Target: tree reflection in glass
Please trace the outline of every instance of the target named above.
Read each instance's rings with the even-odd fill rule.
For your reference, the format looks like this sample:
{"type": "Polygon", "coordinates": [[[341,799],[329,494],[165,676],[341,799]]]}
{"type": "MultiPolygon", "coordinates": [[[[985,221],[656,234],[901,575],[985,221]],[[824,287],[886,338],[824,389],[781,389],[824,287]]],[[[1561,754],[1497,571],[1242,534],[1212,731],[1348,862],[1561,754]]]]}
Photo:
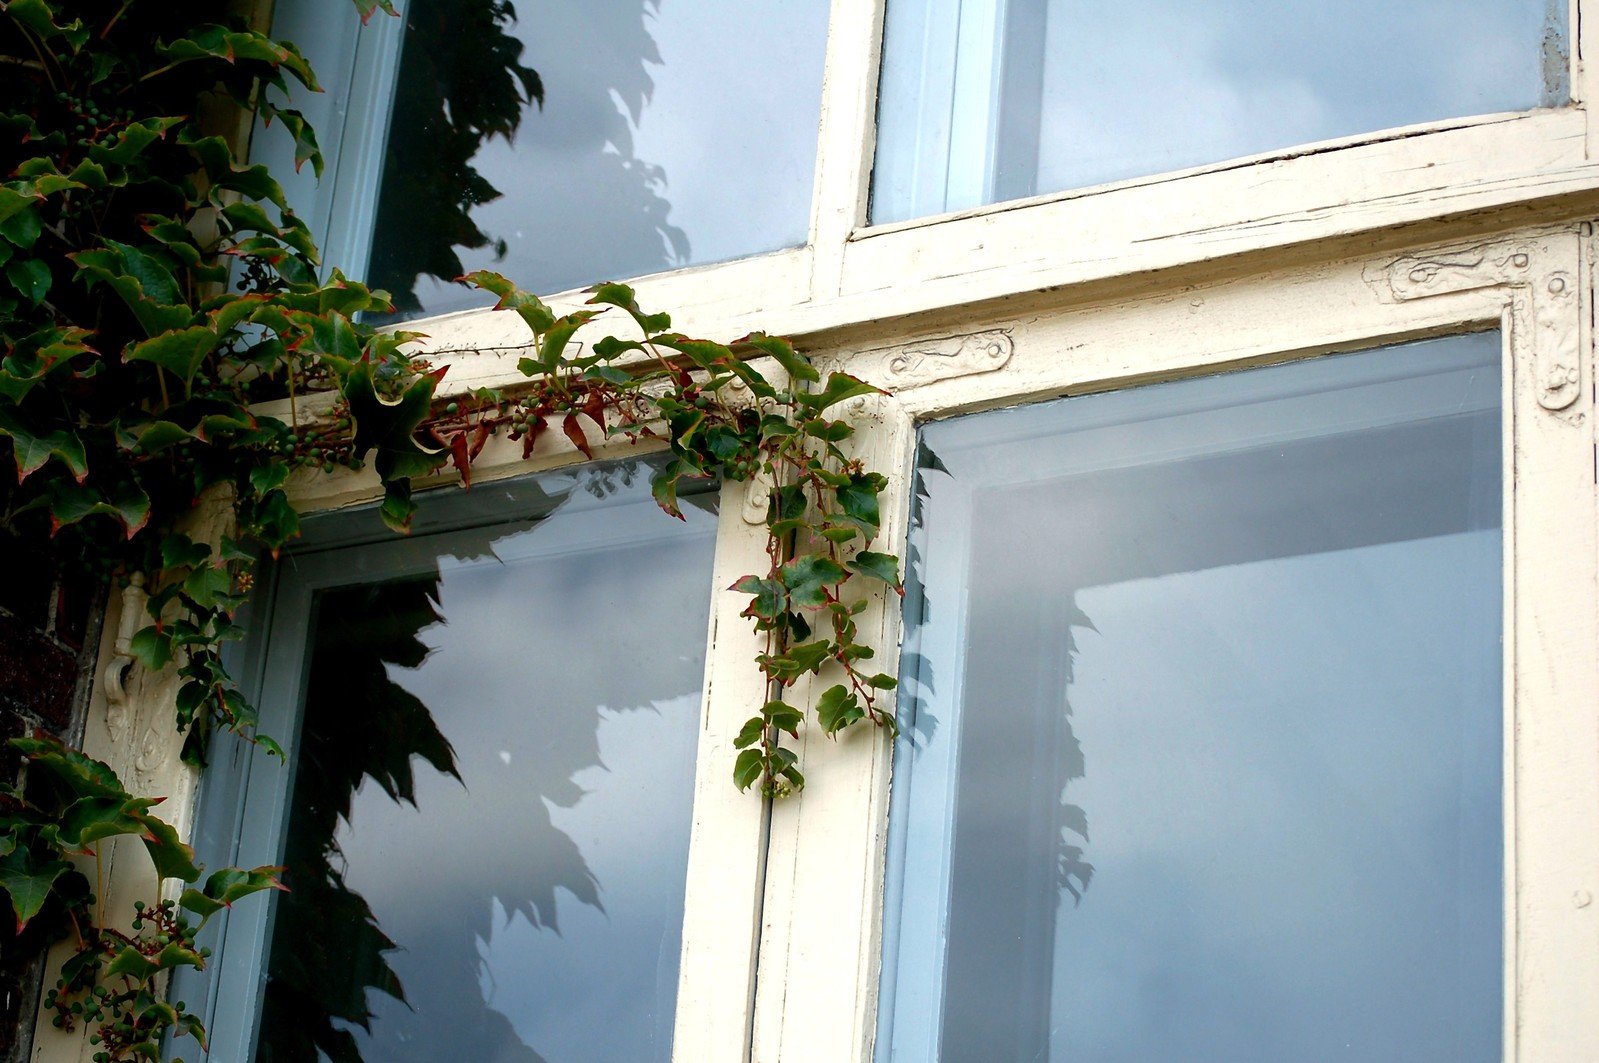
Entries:
{"type": "Polygon", "coordinates": [[[392,577],[324,590],[316,599],[287,852],[287,893],[277,909],[258,1058],[409,1061],[450,1058],[525,1063],[596,1059],[665,1060],[670,1056],[705,628],[708,613],[713,519],[694,509],[687,524],[662,520],[640,475],[598,501],[579,492],[539,523],[439,535],[392,566],[392,577]]]}
{"type": "Polygon", "coordinates": [[[528,289],[545,292],[804,244],[816,147],[828,5],[820,0],[545,0],[514,5],[508,0],[409,0],[368,278],[392,293],[401,317],[484,305],[482,294],[451,282],[480,267],[500,270],[528,289]]]}

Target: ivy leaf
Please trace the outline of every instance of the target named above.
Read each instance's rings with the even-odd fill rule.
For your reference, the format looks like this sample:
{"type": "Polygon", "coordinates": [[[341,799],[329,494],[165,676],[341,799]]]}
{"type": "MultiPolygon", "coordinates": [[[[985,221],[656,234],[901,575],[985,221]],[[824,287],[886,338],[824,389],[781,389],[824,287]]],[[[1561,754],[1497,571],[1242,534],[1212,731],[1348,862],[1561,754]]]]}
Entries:
{"type": "Polygon", "coordinates": [[[837,563],[826,557],[818,555],[804,555],[779,568],[779,578],[786,588],[793,603],[800,606],[819,606],[825,604],[827,597],[826,588],[842,581],[848,572],[837,563]]]}
{"type": "Polygon", "coordinates": [[[263,496],[282,486],[288,477],[289,469],[287,463],[272,462],[255,466],[249,472],[249,481],[256,492],[263,496]]]}
{"type": "Polygon", "coordinates": [[[15,851],[0,859],[0,889],[9,895],[16,922],[16,929],[19,934],[26,925],[43,907],[56,880],[64,873],[71,870],[71,864],[57,859],[35,865],[26,849],[15,851]]]}
{"type": "MultiPolygon", "coordinates": [[[[548,306],[535,296],[520,289],[500,274],[486,270],[480,270],[457,278],[463,283],[489,292],[497,296],[498,300],[493,309],[514,311],[523,319],[536,336],[540,336],[555,325],[555,316],[548,306]]],[[[526,364],[537,369],[541,363],[531,359],[523,359],[526,364]]],[[[522,372],[526,375],[535,375],[519,363],[522,372]]]]}
{"type": "Polygon", "coordinates": [[[183,583],[184,593],[200,607],[206,609],[213,609],[225,603],[231,598],[233,587],[232,576],[225,565],[204,564],[193,569],[183,583]]]}
{"type": "Polygon", "coordinates": [[[403,534],[408,533],[417,508],[412,498],[411,486],[407,480],[395,480],[385,483],[385,497],[379,508],[380,517],[390,529],[403,534]]]}
{"type": "Polygon", "coordinates": [[[745,337],[741,342],[755,348],[777,361],[792,380],[810,382],[819,382],[820,375],[813,365],[794,349],[791,343],[785,339],[758,332],[745,337]]]}
{"type": "Polygon", "coordinates": [[[137,949],[132,946],[126,946],[115,956],[105,969],[106,978],[122,976],[141,981],[151,976],[158,969],[156,964],[149,960],[137,949]]]}
{"type": "Polygon", "coordinates": [[[861,551],[846,562],[846,567],[853,571],[881,580],[903,593],[898,574],[898,558],[892,554],[868,551],[861,551]]]}
{"type": "Polygon", "coordinates": [[[164,333],[147,340],[134,344],[126,355],[127,361],[146,361],[160,366],[173,374],[187,386],[191,384],[205,356],[218,346],[219,338],[213,330],[204,326],[194,326],[164,333]]]}
{"type": "Polygon", "coordinates": [[[886,479],[877,473],[858,473],[850,476],[846,483],[836,489],[836,498],[844,514],[859,526],[870,537],[875,535],[880,525],[879,495],[886,486],[886,479]]]}
{"type": "Polygon", "coordinates": [[[93,515],[102,513],[115,517],[123,524],[127,538],[131,539],[149,520],[151,504],[149,497],[136,485],[130,483],[120,486],[113,495],[107,496],[89,486],[58,483],[51,483],[48,503],[53,535],[61,529],[93,515]]]}
{"type": "Polygon", "coordinates": [[[145,827],[143,839],[160,878],[176,878],[186,882],[193,882],[200,876],[200,869],[194,862],[194,850],[182,841],[173,826],[152,815],[144,814],[141,818],[145,827]]]}
{"type": "Polygon", "coordinates": [[[575,412],[568,412],[562,420],[562,429],[564,434],[577,450],[583,453],[586,458],[592,460],[594,456],[592,449],[576,416],[575,412]]]}
{"type": "Polygon", "coordinates": [[[771,725],[796,737],[803,720],[803,714],[797,709],[781,700],[768,702],[762,709],[762,714],[771,725]]]}
{"type": "Polygon", "coordinates": [[[51,276],[47,263],[38,259],[15,259],[6,266],[6,275],[15,289],[29,305],[37,305],[47,293],[51,285],[51,276]]]}
{"type": "Polygon", "coordinates": [[[671,320],[670,315],[665,313],[645,314],[639,307],[636,301],[634,289],[627,285],[611,282],[591,287],[588,291],[591,295],[590,304],[610,305],[622,309],[629,314],[647,336],[653,336],[670,328],[671,320]]]}
{"type": "Polygon", "coordinates": [[[742,615],[768,620],[775,620],[786,608],[787,591],[780,581],[772,579],[762,579],[753,575],[747,575],[736,582],[730,589],[738,592],[752,595],[753,599],[742,615]]]}
{"type": "Polygon", "coordinates": [[[829,688],[818,698],[816,709],[818,721],[826,734],[833,735],[844,728],[864,718],[865,714],[853,692],[849,691],[844,685],[840,684],[829,688]]]}
{"type": "Polygon", "coordinates": [[[172,659],[173,653],[172,638],[153,624],[142,628],[134,634],[129,644],[129,651],[147,671],[154,673],[163,670],[172,659]]]}
{"type": "Polygon", "coordinates": [[[11,439],[19,484],[53,457],[65,464],[80,485],[88,474],[86,454],[82,443],[75,434],[63,429],[45,434],[34,434],[7,410],[0,410],[0,434],[11,439]]]}
{"type": "Polygon", "coordinates": [[[881,389],[866,383],[846,373],[834,372],[829,374],[826,383],[820,392],[799,394],[797,398],[802,405],[816,413],[822,412],[834,405],[856,396],[882,393],[881,389]]]}
{"type": "Polygon", "coordinates": [[[269,889],[285,890],[278,877],[283,869],[278,867],[261,867],[251,870],[225,868],[212,873],[207,879],[202,889],[188,888],[183,891],[179,903],[185,908],[207,918],[242,898],[269,889]]]}
{"type": "Polygon", "coordinates": [[[374,12],[380,9],[392,16],[397,15],[392,0],[353,0],[360,15],[362,23],[366,24],[374,12]]]}
{"type": "Polygon", "coordinates": [[[744,749],[762,740],[766,730],[767,722],[761,715],[751,718],[744,723],[734,740],[735,748],[744,749]]]}
{"type": "Polygon", "coordinates": [[[70,48],[75,52],[88,40],[89,32],[80,18],[65,24],[59,24],[54,21],[55,10],[43,0],[11,0],[5,6],[5,12],[47,41],[59,36],[66,41],[70,48]]]}
{"type": "Polygon", "coordinates": [[[601,311],[577,311],[558,318],[545,333],[541,342],[539,363],[542,369],[549,372],[555,371],[561,364],[563,355],[574,334],[584,325],[598,315],[601,311]]]}
{"type": "Polygon", "coordinates": [[[143,454],[151,454],[193,438],[193,433],[171,421],[153,420],[127,429],[121,434],[125,449],[143,454]]]}
{"type": "Polygon", "coordinates": [[[765,764],[761,749],[751,748],[743,750],[736,758],[733,775],[735,784],[741,791],[746,790],[762,777],[765,764]]]}
{"type": "Polygon", "coordinates": [[[89,796],[74,802],[63,814],[60,821],[60,836],[65,843],[84,848],[101,838],[143,833],[143,824],[135,815],[151,805],[153,801],[136,802],[121,796],[115,797],[89,796]]]}

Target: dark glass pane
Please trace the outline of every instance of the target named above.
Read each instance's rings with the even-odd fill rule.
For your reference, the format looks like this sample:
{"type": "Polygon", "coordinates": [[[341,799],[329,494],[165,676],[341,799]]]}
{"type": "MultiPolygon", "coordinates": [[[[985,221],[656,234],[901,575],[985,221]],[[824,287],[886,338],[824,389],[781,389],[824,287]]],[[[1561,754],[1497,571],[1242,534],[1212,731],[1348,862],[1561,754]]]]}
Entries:
{"type": "Polygon", "coordinates": [[[924,429],[905,675],[909,722],[895,768],[883,1059],[1016,1061],[1499,1060],[1501,1051],[1503,895],[1499,339],[1487,333],[960,418],[924,429]]]}
{"type": "Polygon", "coordinates": [[[394,293],[401,314],[437,313],[483,304],[482,296],[450,282],[465,272],[489,267],[536,291],[549,292],[804,244],[815,160],[828,3],[823,0],[523,0],[410,0],[369,271],[371,282],[394,293]]]}

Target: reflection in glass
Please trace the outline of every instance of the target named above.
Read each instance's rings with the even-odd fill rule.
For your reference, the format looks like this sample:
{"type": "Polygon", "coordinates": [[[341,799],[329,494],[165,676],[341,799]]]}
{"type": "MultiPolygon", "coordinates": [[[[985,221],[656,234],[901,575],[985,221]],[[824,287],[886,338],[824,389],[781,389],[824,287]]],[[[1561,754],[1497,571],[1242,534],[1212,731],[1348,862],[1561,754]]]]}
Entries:
{"type": "MultiPolygon", "coordinates": [[[[346,584],[325,588],[315,598],[285,864],[289,889],[277,902],[258,1058],[264,1060],[354,1059],[405,1063],[454,1059],[520,1063],[670,1059],[714,526],[703,509],[686,508],[688,523],[662,520],[642,475],[622,485],[582,473],[582,487],[612,486],[603,499],[573,491],[544,519],[350,548],[346,584]]],[[[292,629],[294,618],[279,616],[274,630],[292,629]]]]}
{"type": "Polygon", "coordinates": [[[923,429],[902,710],[912,714],[895,765],[879,1059],[1024,1061],[1499,1060],[1501,1040],[1502,930],[1499,337],[1484,333],[959,418],[923,429]]]}
{"type": "Polygon", "coordinates": [[[1052,0],[890,0],[887,18],[872,221],[889,222],[1017,198],[1178,170],[1298,145],[1441,119],[1558,105],[1567,99],[1566,0],[1356,0],[1332,5],[1321,0],[1122,0],[1116,3],[1052,0]]]}
{"type": "Polygon", "coordinates": [[[624,0],[599,4],[572,0],[407,0],[405,33],[369,272],[372,285],[390,290],[404,316],[484,305],[483,295],[451,283],[458,275],[482,268],[496,269],[530,290],[550,292],[805,243],[820,110],[821,73],[828,4],[822,0],[624,0]]]}

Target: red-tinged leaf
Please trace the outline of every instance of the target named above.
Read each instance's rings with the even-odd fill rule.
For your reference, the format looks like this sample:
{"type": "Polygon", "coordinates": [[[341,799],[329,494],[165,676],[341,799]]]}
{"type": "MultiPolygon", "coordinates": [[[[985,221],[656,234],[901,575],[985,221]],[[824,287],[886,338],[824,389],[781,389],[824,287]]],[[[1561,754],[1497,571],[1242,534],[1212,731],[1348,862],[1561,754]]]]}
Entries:
{"type": "Polygon", "coordinates": [[[597,391],[591,391],[585,401],[582,412],[593,421],[602,434],[606,431],[605,409],[606,403],[604,395],[597,391]]]}
{"type": "Polygon", "coordinates": [[[474,430],[468,456],[474,461],[479,455],[490,435],[489,424],[480,421],[474,430]]]}
{"type": "Polygon", "coordinates": [[[463,487],[469,487],[471,478],[471,458],[467,436],[464,431],[454,433],[449,441],[450,461],[461,475],[463,487]]]}
{"type": "Polygon", "coordinates": [[[562,430],[575,447],[589,459],[593,459],[593,453],[581,426],[577,421],[574,414],[569,413],[562,419],[562,430]]]}
{"type": "Polygon", "coordinates": [[[541,414],[533,418],[525,432],[523,440],[523,458],[525,459],[531,456],[538,438],[548,427],[547,421],[541,414]]]}

